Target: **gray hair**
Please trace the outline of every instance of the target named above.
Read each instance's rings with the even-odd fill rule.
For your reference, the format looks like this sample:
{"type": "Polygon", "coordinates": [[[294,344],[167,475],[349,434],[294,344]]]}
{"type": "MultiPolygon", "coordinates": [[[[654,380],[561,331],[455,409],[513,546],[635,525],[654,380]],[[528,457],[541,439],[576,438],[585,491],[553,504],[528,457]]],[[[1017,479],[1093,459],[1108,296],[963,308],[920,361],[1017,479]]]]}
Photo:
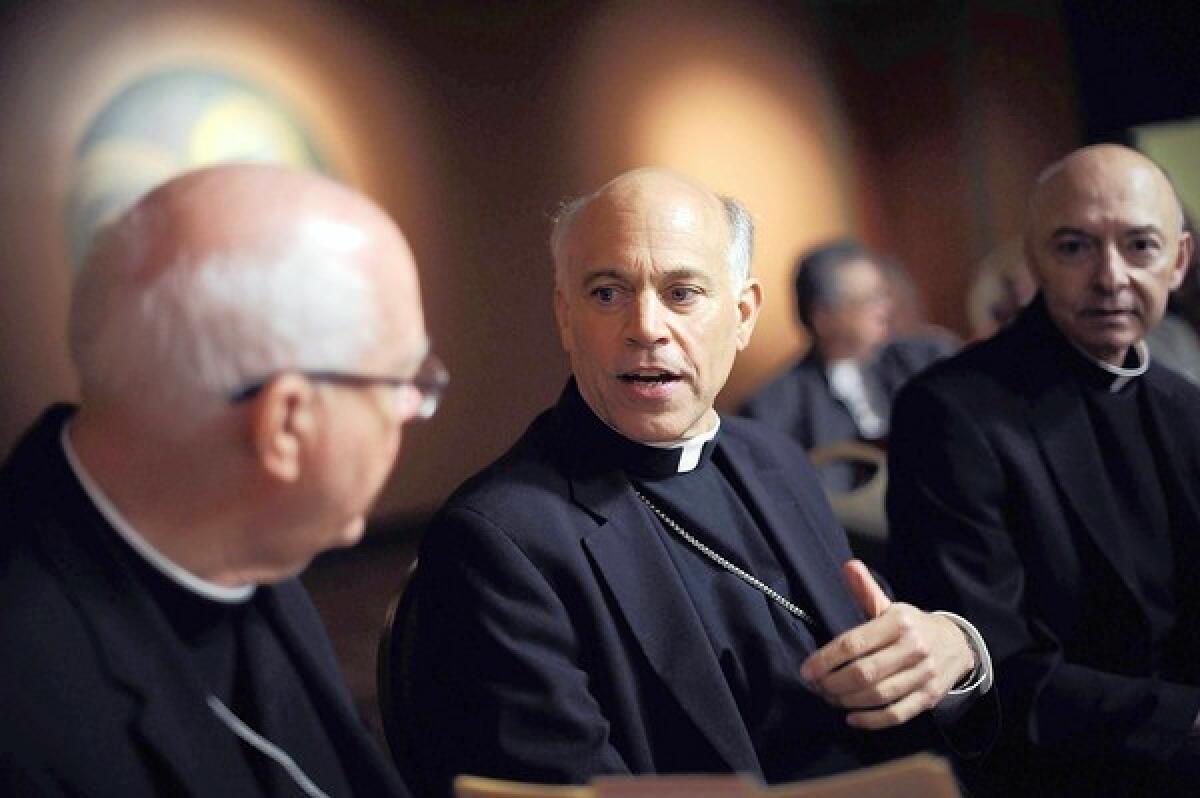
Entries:
{"type": "MultiPolygon", "coordinates": [[[[729,245],[727,256],[733,290],[738,293],[750,275],[755,230],[753,220],[746,206],[734,197],[718,195],[724,210],[729,228],[729,245]]],[[[599,194],[601,190],[564,202],[555,215],[549,243],[555,270],[555,284],[559,287],[566,262],[566,240],[578,216],[599,194]]]]}
{"type": "Polygon", "coordinates": [[[316,247],[302,231],[282,246],[218,252],[194,260],[184,251],[168,264],[139,264],[150,234],[135,216],[103,232],[85,262],[75,284],[69,324],[69,345],[85,401],[135,406],[168,419],[175,428],[199,422],[221,410],[231,394],[248,383],[284,370],[345,368],[358,362],[379,342],[383,315],[366,274],[348,257],[338,257],[338,247],[316,247]]]}

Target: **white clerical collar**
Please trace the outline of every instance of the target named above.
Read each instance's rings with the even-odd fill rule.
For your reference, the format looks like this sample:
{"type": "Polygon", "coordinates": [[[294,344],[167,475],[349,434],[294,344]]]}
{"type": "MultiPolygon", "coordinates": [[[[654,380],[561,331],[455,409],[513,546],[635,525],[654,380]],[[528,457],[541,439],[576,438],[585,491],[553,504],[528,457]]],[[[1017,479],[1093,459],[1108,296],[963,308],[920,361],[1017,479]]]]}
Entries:
{"type": "Polygon", "coordinates": [[[67,462],[95,507],[121,538],[149,564],[179,586],[206,599],[229,604],[245,602],[250,599],[256,588],[254,584],[232,587],[217,584],[201,578],[175,563],[158,550],[132,527],[89,474],[78,459],[69,438],[67,423],[63,425],[60,440],[67,462]]]}
{"type": "Polygon", "coordinates": [[[720,418],[718,415],[711,430],[689,438],[668,442],[636,442],[649,447],[661,449],[681,449],[679,462],[677,468],[677,473],[686,473],[694,470],[700,463],[705,445],[716,437],[720,428],[720,418]]]}
{"type": "Polygon", "coordinates": [[[1089,361],[1114,377],[1108,388],[1109,393],[1117,393],[1133,379],[1142,375],[1148,370],[1150,363],[1150,356],[1148,348],[1144,340],[1140,340],[1134,344],[1131,350],[1136,355],[1138,362],[1132,367],[1117,366],[1099,359],[1078,346],[1072,340],[1071,344],[1089,361]]]}
{"type": "Polygon", "coordinates": [[[826,376],[832,395],[847,407],[857,428],[862,436],[869,440],[883,437],[886,432],[886,423],[884,419],[872,404],[871,397],[860,363],[853,359],[846,358],[832,361],[826,365],[826,376]]]}

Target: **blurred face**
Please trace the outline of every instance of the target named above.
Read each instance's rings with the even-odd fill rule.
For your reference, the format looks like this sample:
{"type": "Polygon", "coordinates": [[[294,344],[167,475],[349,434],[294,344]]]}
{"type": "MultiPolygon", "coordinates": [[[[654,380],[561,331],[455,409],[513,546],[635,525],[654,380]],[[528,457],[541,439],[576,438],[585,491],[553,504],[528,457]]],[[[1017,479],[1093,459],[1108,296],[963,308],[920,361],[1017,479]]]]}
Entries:
{"type": "Polygon", "coordinates": [[[815,309],[813,319],[823,355],[828,359],[848,358],[865,359],[889,338],[893,304],[886,278],[876,264],[865,258],[850,262],[839,269],[837,280],[838,288],[836,301],[829,306],[815,309]]]}
{"type": "MultiPolygon", "coordinates": [[[[273,535],[257,534],[257,562],[274,562],[282,575],[301,571],[313,557],[327,549],[352,545],[361,540],[367,513],[391,472],[400,448],[402,425],[412,418],[413,403],[404,401],[397,388],[384,384],[363,385],[311,380],[311,399],[306,409],[299,477],[280,498],[273,535]]],[[[428,346],[411,255],[398,237],[388,236],[368,247],[364,256],[373,259],[366,271],[383,316],[378,346],[369,355],[345,370],[360,375],[401,377],[415,375],[425,356],[428,346]]]]}
{"type": "Polygon", "coordinates": [[[1180,214],[1171,187],[1154,166],[1134,152],[1112,146],[1087,149],[1068,158],[1061,168],[1038,187],[1031,205],[1031,222],[1027,243],[1031,266],[1056,326],[1075,344],[1098,359],[1117,365],[1123,364],[1129,347],[1143,338],[1162,318],[1168,293],[1181,283],[1192,244],[1189,237],[1180,233],[1180,214]]]}
{"type": "MultiPolygon", "coordinates": [[[[316,452],[317,464],[316,472],[324,482],[324,491],[331,517],[332,546],[352,545],[361,538],[367,512],[378,496],[394,465],[400,446],[402,425],[411,419],[411,413],[397,401],[396,388],[385,385],[353,386],[326,383],[320,386],[322,399],[327,410],[324,445],[316,452]]],[[[356,369],[357,373],[368,375],[411,376],[416,373],[429,348],[415,281],[392,268],[381,269],[376,281],[376,292],[385,316],[381,346],[356,369]]]]}
{"type": "Polygon", "coordinates": [[[568,235],[554,304],[561,339],[583,398],[600,419],[630,439],[645,442],[668,442],[706,432],[716,423],[713,401],[730,373],[736,353],[748,344],[761,300],[761,286],[753,279],[734,290],[728,263],[729,230],[723,209],[716,197],[675,175],[645,170],[629,174],[613,182],[579,214],[568,235]]]}

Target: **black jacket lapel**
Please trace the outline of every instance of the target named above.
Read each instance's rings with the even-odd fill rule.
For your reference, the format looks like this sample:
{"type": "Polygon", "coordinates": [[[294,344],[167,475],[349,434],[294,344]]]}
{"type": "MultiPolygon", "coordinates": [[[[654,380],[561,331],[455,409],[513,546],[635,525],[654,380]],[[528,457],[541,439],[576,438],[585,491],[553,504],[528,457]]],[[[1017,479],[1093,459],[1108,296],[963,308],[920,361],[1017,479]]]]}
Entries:
{"type": "Polygon", "coordinates": [[[1027,340],[1016,350],[1027,354],[1027,358],[1017,363],[1025,372],[1030,423],[1040,452],[1064,497],[1067,510],[1076,514],[1104,557],[1108,560],[1132,595],[1138,596],[1125,544],[1113,523],[1117,510],[1105,487],[1103,462],[1089,421],[1082,390],[1075,379],[1063,379],[1063,370],[1069,367],[1066,358],[1077,357],[1053,324],[1040,297],[1017,320],[1014,332],[1027,340]]]}
{"type": "Polygon", "coordinates": [[[740,440],[727,436],[721,439],[716,456],[722,457],[746,497],[748,508],[777,543],[790,569],[800,576],[815,610],[832,637],[863,622],[863,616],[855,610],[855,602],[843,580],[841,566],[847,558],[831,550],[827,536],[820,534],[819,522],[823,520],[826,528],[838,527],[823,495],[813,495],[803,502],[793,488],[796,478],[773,468],[755,468],[752,452],[740,440]]]}
{"type": "Polygon", "coordinates": [[[583,542],[654,671],[733,771],[761,774],[761,768],[737,707],[714,656],[696,656],[696,652],[711,651],[711,646],[685,589],[655,529],[650,511],[638,502],[627,480],[617,471],[572,480],[573,498],[598,521],[597,529],[586,536],[583,542]]]}
{"type": "Polygon", "coordinates": [[[289,581],[276,586],[259,589],[267,592],[262,605],[270,623],[279,635],[309,694],[330,739],[336,747],[344,769],[357,794],[383,795],[406,794],[398,776],[386,762],[354,709],[352,698],[343,680],[340,668],[331,650],[324,643],[327,636],[306,593],[296,581],[289,581]]]}

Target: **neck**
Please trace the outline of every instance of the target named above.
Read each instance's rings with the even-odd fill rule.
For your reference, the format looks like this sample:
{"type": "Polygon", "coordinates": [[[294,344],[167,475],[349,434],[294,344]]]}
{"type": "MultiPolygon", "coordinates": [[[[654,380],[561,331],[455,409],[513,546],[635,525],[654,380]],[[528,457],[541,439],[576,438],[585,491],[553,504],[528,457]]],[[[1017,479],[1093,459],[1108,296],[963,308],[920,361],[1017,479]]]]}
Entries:
{"type": "Polygon", "coordinates": [[[247,584],[229,564],[236,559],[231,551],[229,529],[237,528],[237,492],[223,475],[229,472],[198,449],[204,443],[164,441],[146,433],[145,425],[133,424],[111,414],[92,413],[85,408],[72,420],[66,435],[80,467],[131,527],[160,554],[184,570],[205,581],[224,586],[247,584]]]}
{"type": "Polygon", "coordinates": [[[874,350],[857,344],[834,339],[818,341],[816,345],[818,353],[824,362],[830,363],[842,360],[850,360],[861,363],[867,361],[874,350]]]}

